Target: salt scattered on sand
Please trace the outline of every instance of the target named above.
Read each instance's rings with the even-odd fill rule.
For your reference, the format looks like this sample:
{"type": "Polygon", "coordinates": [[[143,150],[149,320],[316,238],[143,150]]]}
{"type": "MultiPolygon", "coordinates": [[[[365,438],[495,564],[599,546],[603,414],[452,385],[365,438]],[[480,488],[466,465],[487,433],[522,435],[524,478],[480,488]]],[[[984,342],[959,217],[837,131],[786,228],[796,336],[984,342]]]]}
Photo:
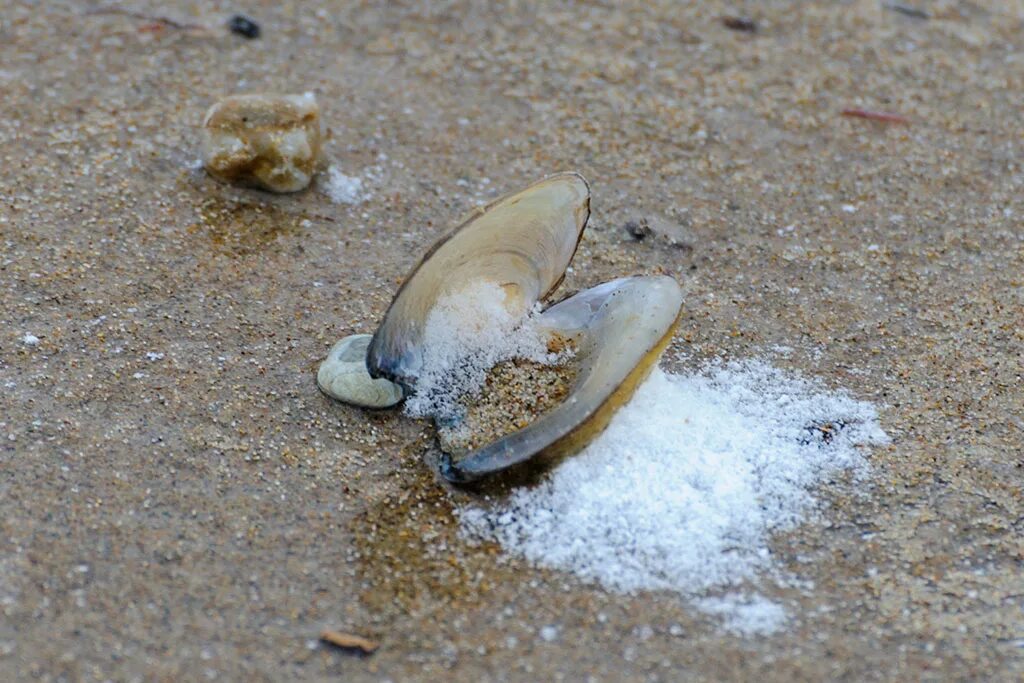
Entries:
{"type": "Polygon", "coordinates": [[[463,411],[460,399],[477,393],[484,384],[491,368],[504,361],[516,358],[545,362],[549,360],[546,343],[535,327],[531,316],[517,317],[509,312],[505,304],[506,293],[500,286],[487,282],[478,282],[458,292],[442,297],[431,310],[425,323],[423,367],[417,380],[416,393],[406,400],[405,413],[415,417],[433,417],[442,423],[459,420],[463,411]]]}
{"type": "Polygon", "coordinates": [[[546,642],[552,642],[558,638],[558,627],[551,625],[546,625],[540,629],[539,634],[542,640],[546,642]]]}
{"type": "Polygon", "coordinates": [[[797,526],[815,506],[812,487],[844,469],[864,474],[867,466],[860,447],[887,442],[872,406],[756,361],[711,367],[694,375],[674,376],[657,369],[599,438],[580,454],[563,462],[536,488],[522,488],[487,507],[473,506],[458,511],[463,531],[470,538],[498,541],[509,555],[522,557],[537,566],[564,570],[618,593],[669,589],[694,599],[697,608],[723,617],[723,628],[742,634],[769,632],[785,620],[783,608],[761,597],[708,598],[709,589],[743,584],[772,566],[770,535],[797,526]]]}
{"type": "Polygon", "coordinates": [[[723,596],[702,598],[696,601],[696,606],[704,612],[722,617],[722,630],[742,636],[766,635],[776,632],[784,626],[787,618],[784,608],[780,605],[759,594],[731,593],[723,596]]]}
{"type": "Polygon", "coordinates": [[[26,333],[20,340],[25,344],[31,346],[35,346],[40,343],[40,339],[36,336],[30,333],[26,333]]]}
{"type": "Polygon", "coordinates": [[[363,186],[363,181],[360,177],[345,175],[337,166],[330,166],[328,173],[328,178],[325,190],[332,200],[337,203],[353,205],[361,203],[366,198],[363,186]]]}

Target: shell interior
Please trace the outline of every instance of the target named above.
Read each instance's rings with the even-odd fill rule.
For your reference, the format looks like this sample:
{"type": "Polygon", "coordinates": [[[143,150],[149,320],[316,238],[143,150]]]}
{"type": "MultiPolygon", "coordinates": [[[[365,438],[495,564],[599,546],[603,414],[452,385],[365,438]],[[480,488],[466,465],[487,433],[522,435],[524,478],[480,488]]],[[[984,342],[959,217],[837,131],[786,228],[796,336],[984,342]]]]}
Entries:
{"type": "Polygon", "coordinates": [[[575,252],[590,214],[590,193],[586,181],[577,173],[562,173],[542,180],[521,191],[496,200],[466,220],[434,246],[414,268],[394,298],[370,345],[367,358],[369,373],[375,377],[385,377],[412,389],[423,369],[425,320],[440,299],[457,293],[476,283],[493,283],[505,291],[505,306],[514,317],[525,316],[535,304],[558,286],[575,252]]]}
{"type": "Polygon", "coordinates": [[[469,453],[456,461],[449,454],[442,458],[441,474],[452,483],[468,483],[519,465],[540,455],[564,456],[580,450],[605,427],[617,408],[623,404],[647,375],[670,340],[682,303],[682,292],[674,279],[666,276],[638,276],[611,281],[582,292],[551,307],[540,316],[539,324],[551,333],[570,339],[577,349],[573,361],[577,366],[575,379],[565,400],[527,426],[469,453]]]}

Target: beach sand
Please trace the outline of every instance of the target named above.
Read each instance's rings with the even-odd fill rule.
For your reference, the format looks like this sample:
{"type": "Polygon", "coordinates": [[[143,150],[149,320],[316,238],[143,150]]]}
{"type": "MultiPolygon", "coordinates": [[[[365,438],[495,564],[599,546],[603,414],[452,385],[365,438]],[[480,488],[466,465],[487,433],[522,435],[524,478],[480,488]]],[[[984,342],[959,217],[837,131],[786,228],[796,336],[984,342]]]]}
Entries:
{"type": "Polygon", "coordinates": [[[118,14],[87,14],[93,3],[12,1],[0,14],[0,383],[0,678],[7,680],[739,680],[1020,680],[1024,675],[1024,200],[1024,3],[918,1],[929,19],[887,9],[879,1],[789,2],[484,3],[170,2],[120,5],[212,28],[192,31],[118,14]],[[868,481],[832,481],[817,493],[827,505],[816,519],[773,540],[773,552],[791,582],[764,581],[757,590],[789,611],[789,626],[775,635],[740,638],[675,594],[616,595],[462,541],[452,509],[468,494],[448,491],[423,459],[434,439],[432,426],[394,412],[365,412],[330,401],[316,389],[315,370],[334,340],[374,329],[404,274],[433,241],[476,205],[553,172],[572,169],[591,181],[593,216],[561,294],[632,273],[668,273],[685,286],[685,313],[662,365],[682,373],[711,358],[761,358],[875,403],[892,444],[873,450],[868,481]],[[256,91],[317,93],[327,126],[326,163],[351,181],[332,201],[326,168],[307,192],[279,196],[225,186],[197,168],[202,115],[221,95],[256,91]],[[324,627],[380,640],[373,656],[354,656],[316,641],[324,627]],[[226,17],[244,9],[263,29],[256,41],[225,32],[226,17]],[[758,26],[755,33],[731,30],[721,20],[743,6],[758,26]],[[897,113],[906,123],[842,116],[844,108],[897,113]],[[637,243],[623,227],[643,217],[658,234],[637,243]]]}

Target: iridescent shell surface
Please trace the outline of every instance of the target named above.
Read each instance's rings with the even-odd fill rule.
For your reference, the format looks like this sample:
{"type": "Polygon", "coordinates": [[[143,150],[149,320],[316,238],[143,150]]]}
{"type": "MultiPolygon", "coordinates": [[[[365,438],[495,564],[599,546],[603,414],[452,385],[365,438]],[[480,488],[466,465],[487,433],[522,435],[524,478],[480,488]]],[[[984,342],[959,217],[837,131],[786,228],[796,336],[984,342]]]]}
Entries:
{"type": "Polygon", "coordinates": [[[501,287],[505,293],[505,305],[514,316],[524,315],[559,285],[575,252],[590,214],[590,192],[586,181],[577,173],[562,173],[544,179],[520,191],[498,199],[476,212],[433,246],[414,268],[394,298],[370,345],[367,362],[371,375],[390,379],[412,389],[423,366],[423,335],[427,316],[442,297],[456,293],[477,282],[489,282],[501,287]]]}
{"type": "Polygon", "coordinates": [[[616,410],[629,400],[636,388],[647,376],[670,341],[683,302],[681,288],[673,278],[665,276],[637,276],[610,281],[579,293],[549,308],[539,317],[542,328],[571,340],[577,350],[572,361],[579,366],[571,390],[564,401],[525,427],[498,439],[456,460],[446,456],[442,458],[441,474],[452,483],[468,483],[513,467],[541,455],[562,457],[579,451],[604,430],[616,410]]]}

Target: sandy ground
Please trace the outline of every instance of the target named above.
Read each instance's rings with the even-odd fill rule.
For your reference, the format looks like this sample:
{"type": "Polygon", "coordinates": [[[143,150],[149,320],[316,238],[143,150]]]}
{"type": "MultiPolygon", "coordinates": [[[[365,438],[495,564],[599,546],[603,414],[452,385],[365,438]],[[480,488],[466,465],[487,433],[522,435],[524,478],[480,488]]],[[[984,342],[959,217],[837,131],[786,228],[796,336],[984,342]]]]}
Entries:
{"type": "MultiPolygon", "coordinates": [[[[920,2],[931,18],[908,17],[876,2],[642,3],[402,3],[250,2],[243,8],[263,26],[262,39],[154,27],[124,15],[86,16],[87,3],[5,1],[0,12],[0,238],[0,505],[0,678],[7,680],[763,680],[1019,680],[1024,674],[1024,331],[1024,171],[1024,2],[920,2]],[[563,292],[627,273],[670,272],[687,288],[686,314],[664,364],[682,370],[710,357],[762,357],[877,403],[893,445],[873,452],[869,484],[829,483],[822,518],[774,541],[780,566],[801,581],[759,588],[794,616],[787,631],[768,637],[732,637],[674,594],[615,596],[561,574],[498,560],[498,549],[459,540],[448,493],[422,460],[433,436],[428,424],[333,404],[314,387],[315,367],[337,337],[373,329],[405,271],[434,239],[476,204],[556,170],[581,170],[593,187],[593,219],[563,292]],[[368,200],[355,206],[333,203],[320,186],[283,198],[227,187],[197,172],[197,123],[223,93],[315,90],[332,134],[325,148],[331,164],[365,181],[368,200]],[[360,632],[383,642],[375,656],[361,658],[316,644],[324,627],[360,632]],[[846,106],[898,112],[909,126],[839,116],[846,106]],[[671,238],[632,242],[622,225],[642,217],[671,238]],[[759,24],[756,35],[727,29],[719,18],[745,10],[759,24]]],[[[129,6],[217,26],[241,6],[224,2],[152,3],[129,6]]]]}

